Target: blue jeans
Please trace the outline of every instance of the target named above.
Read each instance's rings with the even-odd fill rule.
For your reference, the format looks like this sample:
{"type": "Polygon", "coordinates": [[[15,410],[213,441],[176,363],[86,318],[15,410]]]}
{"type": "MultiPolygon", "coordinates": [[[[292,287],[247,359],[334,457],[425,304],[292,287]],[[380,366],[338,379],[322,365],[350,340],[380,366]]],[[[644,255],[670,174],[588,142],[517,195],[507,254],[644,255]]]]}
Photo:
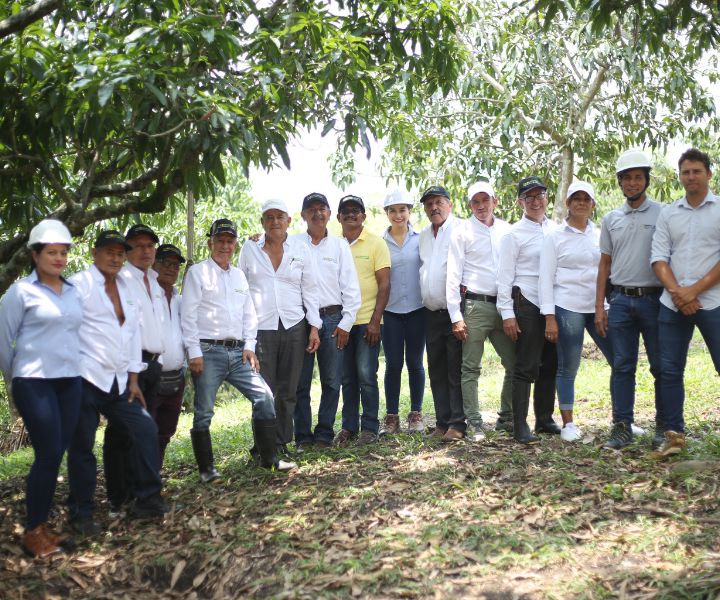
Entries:
{"type": "Polygon", "coordinates": [[[379,359],[380,344],[370,347],[363,337],[367,329],[367,324],[356,325],[351,328],[348,344],[344,350],[344,358],[342,382],[343,403],[342,414],[342,428],[354,433],[360,430],[377,433],[379,428],[378,414],[379,408],[379,390],[377,378],[379,359]],[[362,420],[359,413],[361,402],[363,407],[362,420]]]}
{"type": "Polygon", "coordinates": [[[204,363],[203,370],[199,377],[192,376],[195,388],[193,431],[208,431],[214,414],[214,404],[217,392],[222,383],[226,381],[235,387],[252,402],[252,419],[275,419],[275,410],[272,392],[259,373],[253,371],[249,362],[243,364],[242,357],[243,347],[231,348],[201,342],[204,363]]]}
{"type": "Polygon", "coordinates": [[[55,492],[57,479],[63,455],[75,430],[81,404],[82,379],[78,377],[49,379],[35,378],[13,378],[12,383],[13,399],[28,431],[35,455],[34,461],[27,478],[26,499],[26,527],[28,531],[47,521],[55,492]]]}
{"type": "Polygon", "coordinates": [[[386,364],[384,380],[384,387],[386,403],[386,413],[391,414],[399,414],[399,401],[403,363],[407,365],[411,405],[410,410],[420,412],[422,408],[425,384],[425,371],[423,361],[425,349],[425,309],[421,308],[405,314],[384,311],[382,341],[386,364]]]}
{"type": "Polygon", "coordinates": [[[144,499],[159,493],[162,487],[159,471],[160,465],[156,423],[137,400],[128,403],[128,390],[119,395],[116,380],[109,392],[105,392],[84,379],[82,385],[82,405],[78,422],[68,449],[68,470],[70,493],[68,501],[69,513],[72,520],[92,517],[96,484],[97,466],[93,450],[100,414],[104,415],[110,423],[129,438],[130,445],[126,455],[133,478],[131,482],[131,493],[135,498],[144,499]]]}
{"type": "Polygon", "coordinates": [[[304,360],[297,389],[294,417],[295,439],[296,444],[311,442],[315,440],[331,443],[334,436],[334,424],[338,406],[342,379],[344,350],[338,350],[336,343],[336,338],[332,336],[342,318],[342,312],[322,317],[323,327],[319,332],[321,345],[315,354],[305,353],[304,360]],[[311,389],[316,354],[320,376],[321,394],[318,415],[318,422],[313,436],[312,430],[311,389]]]}
{"type": "MultiPolygon", "coordinates": [[[[558,358],[558,368],[556,378],[556,383],[559,406],[560,410],[572,410],[574,405],[574,383],[580,363],[584,334],[587,331],[610,364],[612,348],[610,339],[599,336],[594,326],[594,313],[578,313],[556,306],[555,311],[558,327],[558,340],[557,344],[558,358]]],[[[611,374],[611,397],[612,395],[613,380],[611,374]]]]}
{"type": "Polygon", "coordinates": [[[661,359],[661,371],[660,376],[663,392],[661,396],[663,425],[665,430],[684,432],[683,408],[684,404],[684,374],[689,346],[696,325],[699,329],[710,353],[716,371],[720,374],[720,307],[710,310],[700,310],[693,315],[687,316],[661,305],[659,313],[659,335],[661,359]]]}
{"type": "Polygon", "coordinates": [[[636,381],[636,374],[640,336],[642,336],[654,381],[656,414],[656,425],[662,430],[662,419],[660,415],[662,387],[660,381],[660,349],[658,333],[659,292],[650,296],[630,297],[615,291],[610,296],[610,308],[608,314],[608,334],[612,340],[613,400],[613,423],[624,422],[628,424],[634,422],[634,412],[636,381]]]}

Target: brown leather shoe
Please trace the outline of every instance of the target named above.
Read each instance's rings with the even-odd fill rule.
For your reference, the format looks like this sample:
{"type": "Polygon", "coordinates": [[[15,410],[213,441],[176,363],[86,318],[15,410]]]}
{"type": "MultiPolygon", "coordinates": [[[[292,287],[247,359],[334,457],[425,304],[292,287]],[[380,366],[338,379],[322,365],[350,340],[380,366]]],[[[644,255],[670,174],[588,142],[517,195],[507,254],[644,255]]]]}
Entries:
{"type": "Polygon", "coordinates": [[[39,525],[32,530],[26,532],[23,537],[22,546],[25,552],[31,556],[35,557],[42,558],[57,552],[61,551],[61,547],[49,537],[46,530],[45,523],[39,525]]]}
{"type": "Polygon", "coordinates": [[[408,432],[422,432],[426,429],[423,421],[422,414],[418,411],[411,411],[408,415],[407,419],[408,427],[408,432]]]}
{"type": "Polygon", "coordinates": [[[52,529],[48,523],[45,523],[44,526],[46,535],[51,542],[60,547],[63,551],[68,552],[75,550],[76,546],[74,539],[70,536],[62,534],[58,534],[52,529]]]}
{"type": "Polygon", "coordinates": [[[442,442],[449,443],[459,441],[465,438],[465,434],[457,429],[449,428],[445,434],[442,438],[442,442]]]}
{"type": "Polygon", "coordinates": [[[351,432],[345,429],[341,429],[335,437],[333,441],[333,446],[339,447],[343,447],[348,445],[352,440],[357,437],[357,432],[351,432]]]}
{"type": "Polygon", "coordinates": [[[387,414],[384,419],[384,422],[379,435],[384,435],[395,434],[400,431],[400,422],[399,415],[395,414],[387,414]]]}
{"type": "Polygon", "coordinates": [[[428,439],[438,441],[442,440],[448,429],[442,427],[436,426],[434,430],[428,435],[428,439]]]}

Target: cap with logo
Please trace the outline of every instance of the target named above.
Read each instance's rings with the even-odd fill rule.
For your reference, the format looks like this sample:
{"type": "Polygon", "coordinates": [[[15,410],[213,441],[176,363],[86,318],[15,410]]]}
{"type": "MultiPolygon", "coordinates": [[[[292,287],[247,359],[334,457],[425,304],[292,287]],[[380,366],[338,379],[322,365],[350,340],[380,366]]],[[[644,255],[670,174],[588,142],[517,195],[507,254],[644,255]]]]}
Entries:
{"type": "Polygon", "coordinates": [[[180,263],[185,263],[186,259],[182,255],[180,249],[175,246],[171,244],[162,244],[157,248],[156,253],[156,260],[161,260],[169,257],[173,257],[178,258],[180,263]]]}
{"type": "Polygon", "coordinates": [[[570,199],[573,194],[577,192],[584,192],[595,202],[595,195],[594,190],[591,184],[587,182],[583,181],[574,181],[568,188],[566,195],[566,200],[570,199]]]}
{"type": "Polygon", "coordinates": [[[420,199],[420,202],[424,204],[430,197],[437,196],[444,197],[450,200],[450,196],[448,192],[444,187],[440,186],[431,186],[425,190],[420,199]]]}
{"type": "Polygon", "coordinates": [[[140,235],[146,235],[150,237],[155,243],[159,243],[159,238],[155,233],[149,226],[142,224],[135,224],[129,228],[125,236],[126,241],[130,241],[129,240],[140,235]]]}
{"type": "Polygon", "coordinates": [[[482,193],[486,193],[489,197],[496,198],[495,193],[493,188],[491,184],[487,181],[479,181],[469,186],[467,194],[467,201],[470,202],[476,194],[482,193]]]}
{"type": "Polygon", "coordinates": [[[349,204],[355,204],[360,208],[363,213],[365,213],[365,206],[363,200],[359,196],[351,195],[346,195],[340,199],[338,207],[338,212],[342,212],[345,206],[349,204]]]}
{"type": "Polygon", "coordinates": [[[41,221],[36,225],[31,230],[27,244],[28,247],[38,244],[61,244],[72,245],[72,237],[67,227],[60,221],[52,219],[46,219],[41,221]]]}
{"type": "Polygon", "coordinates": [[[289,211],[284,201],[280,199],[267,199],[262,205],[261,213],[264,214],[270,210],[279,210],[289,215],[289,211]]]}
{"type": "Polygon", "coordinates": [[[234,222],[229,219],[223,218],[214,221],[209,232],[208,237],[212,238],[213,237],[220,234],[229,234],[233,236],[233,237],[237,237],[237,228],[234,222]]]}
{"type": "Polygon", "coordinates": [[[303,211],[310,207],[314,203],[320,203],[324,205],[330,210],[330,206],[326,196],[323,193],[314,192],[307,195],[303,200],[302,206],[301,210],[303,211]]]}
{"type": "Polygon", "coordinates": [[[544,183],[539,177],[535,176],[531,176],[523,179],[519,182],[517,195],[519,197],[523,195],[529,191],[536,188],[542,188],[543,190],[547,190],[547,187],[544,183]]]}
{"type": "Polygon", "coordinates": [[[105,230],[100,232],[95,241],[94,248],[100,248],[112,245],[121,245],[126,250],[131,250],[132,248],[127,242],[125,237],[119,232],[115,230],[105,230]]]}

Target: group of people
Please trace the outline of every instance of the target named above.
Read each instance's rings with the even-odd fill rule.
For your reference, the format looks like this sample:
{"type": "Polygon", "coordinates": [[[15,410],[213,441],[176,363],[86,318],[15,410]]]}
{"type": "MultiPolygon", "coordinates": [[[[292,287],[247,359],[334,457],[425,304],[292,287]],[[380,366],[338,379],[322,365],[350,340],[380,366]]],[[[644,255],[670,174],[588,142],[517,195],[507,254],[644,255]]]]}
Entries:
{"type": "Polygon", "coordinates": [[[689,343],[696,324],[705,339],[716,369],[720,371],[720,205],[710,190],[709,156],[693,148],[680,156],[679,173],[686,197],[664,208],[646,195],[652,166],[646,154],[632,150],[620,155],[615,171],[626,202],[594,225],[595,192],[589,182],[575,181],[566,192],[567,218],[559,225],[547,218],[548,188],[538,176],[523,177],[516,190],[523,217],[511,226],[494,214],[499,200],[489,182],[470,184],[466,199],[472,215],[466,220],[453,215],[453,199],[443,186],[428,187],[419,200],[431,224],[418,233],[410,222],[414,201],[406,192],[394,191],[383,203],[390,224],[381,237],[367,230],[364,200],[354,195],[343,196],[337,210],[343,238],[327,232],[332,210],[325,194],[311,193],[303,199],[301,214],[307,231],[288,236],[292,216],[282,200],[267,200],[262,206],[262,235],[245,243],[234,265],[239,233],[232,220],[216,219],[208,234],[209,258],[187,268],[181,295],[174,289],[184,257],[176,246],[161,243],[152,228],[137,223],[124,234],[103,230],[94,242],[92,266],[66,280],[63,275],[73,238],[61,222],[46,219],[32,229],[28,242],[34,267],[30,275],[14,284],[0,302],[0,367],[12,382],[12,396],[30,435],[36,457],[27,480],[27,517],[23,545],[30,555],[46,556],[71,544],[47,524],[60,462],[67,448],[70,522],[74,531],[85,536],[101,531],[93,515],[97,468],[93,448],[100,413],[107,418],[103,451],[107,495],[113,516],[160,517],[166,513],[160,473],[165,449],[177,426],[188,367],[194,384],[194,412],[191,439],[201,481],[218,480],[210,431],[217,391],[227,381],[251,401],[254,445],[249,453],[259,466],[284,471],[297,467],[291,459],[306,448],[369,444],[402,428],[399,412],[401,372],[406,365],[411,396],[406,430],[422,433],[426,354],[436,422],[428,437],[446,442],[485,438],[477,391],[486,339],[491,342],[505,368],[496,430],[510,433],[519,444],[537,444],[540,434],[558,434],[569,443],[583,437],[573,418],[575,380],[580,364],[584,334],[587,330],[611,366],[612,431],[604,447],[618,450],[631,443],[639,428],[634,424],[635,376],[641,335],[655,382],[655,456],[665,457],[684,449],[683,376],[689,343]],[[385,414],[381,427],[378,370],[381,344],[385,354],[385,414]],[[321,391],[314,429],[310,390],[317,358],[321,391]],[[342,390],[342,429],[333,431],[342,390]],[[562,427],[552,419],[557,392],[562,427]],[[531,396],[535,417],[534,429],[527,424],[531,396]]]}

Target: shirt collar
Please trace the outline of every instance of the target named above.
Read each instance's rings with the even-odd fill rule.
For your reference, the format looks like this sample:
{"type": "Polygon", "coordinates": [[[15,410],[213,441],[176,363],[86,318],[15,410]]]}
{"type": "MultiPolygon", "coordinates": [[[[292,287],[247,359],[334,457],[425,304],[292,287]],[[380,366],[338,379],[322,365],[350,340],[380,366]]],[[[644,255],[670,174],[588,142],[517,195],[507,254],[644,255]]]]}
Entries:
{"type": "MultiPolygon", "coordinates": [[[[709,190],[707,195],[703,200],[696,208],[698,208],[708,203],[716,203],[717,197],[709,190]]],[[[679,202],[680,205],[686,208],[692,208],[687,201],[687,197],[683,197],[679,202]]]]}
{"type": "MultiPolygon", "coordinates": [[[[391,241],[394,243],[395,241],[390,232],[392,227],[388,227],[383,233],[383,238],[387,241],[391,241]]],[[[411,224],[408,224],[408,238],[416,235],[420,235],[414,229],[411,224]]]]}
{"type": "MultiPolygon", "coordinates": [[[[266,234],[263,233],[258,240],[257,243],[260,248],[264,247],[266,239],[266,234]]],[[[288,247],[290,238],[290,235],[286,233],[286,236],[284,241],[283,242],[283,247],[284,249],[288,247]]],[[[307,232],[305,232],[306,234],[307,236],[307,232]]]]}
{"type": "Polygon", "coordinates": [[[626,214],[633,212],[643,212],[649,209],[651,203],[651,199],[647,195],[642,204],[636,208],[631,207],[627,201],[622,206],[622,211],[626,214]]]}
{"type": "Polygon", "coordinates": [[[590,220],[588,220],[587,226],[584,231],[577,229],[573,227],[568,224],[567,220],[563,220],[563,225],[565,229],[579,234],[586,235],[592,232],[595,227],[594,223],[590,220]]]}

